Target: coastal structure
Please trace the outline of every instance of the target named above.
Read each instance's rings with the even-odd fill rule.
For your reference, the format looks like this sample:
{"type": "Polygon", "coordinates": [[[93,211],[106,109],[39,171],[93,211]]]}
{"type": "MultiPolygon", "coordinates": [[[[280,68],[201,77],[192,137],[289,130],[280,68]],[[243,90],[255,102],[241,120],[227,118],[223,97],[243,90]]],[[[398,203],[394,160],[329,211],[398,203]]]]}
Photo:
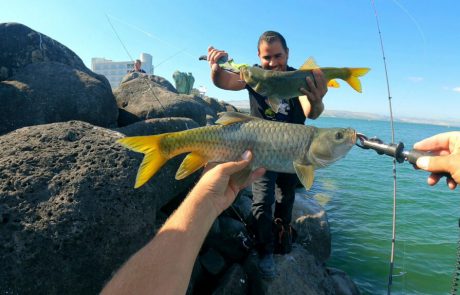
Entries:
{"type": "MultiPolygon", "coordinates": [[[[114,61],[103,58],[91,58],[91,68],[93,72],[104,75],[108,79],[110,84],[112,88],[116,88],[119,84],[124,76],[133,68],[134,61],[114,61]]],[[[139,58],[142,63],[142,69],[148,74],[154,74],[154,67],[152,63],[152,55],[145,53],[141,53],[139,58]]]]}

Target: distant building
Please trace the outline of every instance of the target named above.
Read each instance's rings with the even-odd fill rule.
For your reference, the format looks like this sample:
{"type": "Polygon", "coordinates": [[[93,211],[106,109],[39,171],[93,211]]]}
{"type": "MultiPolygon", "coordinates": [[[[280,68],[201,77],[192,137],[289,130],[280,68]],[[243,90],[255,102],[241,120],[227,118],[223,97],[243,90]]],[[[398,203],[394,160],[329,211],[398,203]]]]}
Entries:
{"type": "MultiPolygon", "coordinates": [[[[103,58],[92,58],[91,63],[91,68],[93,72],[104,75],[109,81],[112,88],[116,88],[119,84],[124,76],[132,69],[134,65],[134,61],[122,61],[118,62],[110,60],[103,58]]],[[[139,58],[142,63],[142,69],[148,74],[154,74],[154,68],[152,64],[152,55],[145,53],[141,53],[139,58]]]]}

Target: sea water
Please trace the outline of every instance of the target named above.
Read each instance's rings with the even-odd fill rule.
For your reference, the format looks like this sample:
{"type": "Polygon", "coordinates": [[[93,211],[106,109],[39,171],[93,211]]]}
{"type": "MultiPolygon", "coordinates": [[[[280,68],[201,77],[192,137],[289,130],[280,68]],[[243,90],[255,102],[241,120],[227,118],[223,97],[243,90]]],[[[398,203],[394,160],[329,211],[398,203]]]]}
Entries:
{"type": "MultiPolygon", "coordinates": [[[[393,192],[393,159],[385,155],[379,155],[374,151],[354,147],[346,157],[331,166],[316,171],[315,181],[311,191],[299,190],[297,197],[309,197],[320,196],[328,215],[332,237],[332,254],[326,265],[344,270],[350,275],[363,294],[386,294],[389,280],[392,232],[393,192]]],[[[414,169],[411,164],[405,162],[396,166],[396,237],[393,276],[391,288],[392,294],[448,294],[451,289],[452,275],[455,269],[457,244],[459,240],[458,220],[460,216],[460,187],[451,192],[447,187],[443,178],[437,186],[431,187],[426,184],[427,172],[414,169]]],[[[332,118],[324,117],[314,121],[309,120],[308,124],[320,127],[351,127],[369,137],[377,136],[386,143],[392,142],[390,122],[380,121],[332,118]]],[[[460,128],[395,122],[395,141],[404,143],[409,150],[415,142],[438,133],[459,130],[460,128]]]]}

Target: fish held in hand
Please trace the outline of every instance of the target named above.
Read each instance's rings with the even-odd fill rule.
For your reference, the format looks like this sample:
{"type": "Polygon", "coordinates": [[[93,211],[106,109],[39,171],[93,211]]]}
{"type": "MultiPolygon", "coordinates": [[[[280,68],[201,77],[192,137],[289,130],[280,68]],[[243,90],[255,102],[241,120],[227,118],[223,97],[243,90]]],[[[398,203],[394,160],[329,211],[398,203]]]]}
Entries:
{"type": "Polygon", "coordinates": [[[275,71],[267,70],[257,67],[242,66],[239,69],[241,79],[256,92],[261,95],[267,97],[268,103],[273,110],[277,112],[282,99],[297,97],[304,95],[299,88],[310,90],[305,78],[310,77],[314,82],[313,69],[320,69],[323,73],[325,78],[328,82],[328,87],[339,88],[339,83],[334,79],[340,79],[346,81],[352,88],[361,93],[362,89],[359,77],[363,76],[371,69],[367,68],[351,68],[345,67],[341,68],[331,67],[319,67],[316,63],[313,58],[309,58],[299,70],[293,71],[275,71]]]}
{"type": "Polygon", "coordinates": [[[309,189],[313,182],[315,169],[324,167],[344,157],[356,142],[356,130],[349,128],[323,128],[265,120],[234,112],[221,113],[216,125],[203,127],[182,131],[149,136],[126,137],[118,140],[120,144],[134,151],[146,154],[136,176],[135,188],[142,186],[170,159],[180,154],[189,153],[183,161],[174,177],[179,180],[188,176],[210,162],[225,162],[239,160],[244,150],[252,150],[253,158],[249,166],[235,177],[243,179],[256,169],[262,167],[268,170],[285,173],[296,173],[304,186],[309,189]]]}

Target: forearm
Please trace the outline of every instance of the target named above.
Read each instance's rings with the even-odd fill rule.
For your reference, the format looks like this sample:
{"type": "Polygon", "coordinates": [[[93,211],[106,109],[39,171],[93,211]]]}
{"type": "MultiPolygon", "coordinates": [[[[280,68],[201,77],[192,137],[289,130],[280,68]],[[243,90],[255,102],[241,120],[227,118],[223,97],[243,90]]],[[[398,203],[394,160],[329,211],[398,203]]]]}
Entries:
{"type": "Polygon", "coordinates": [[[213,65],[212,69],[211,70],[211,78],[215,86],[216,86],[222,89],[229,90],[235,90],[235,91],[244,89],[245,87],[245,82],[241,80],[239,74],[234,73],[226,71],[222,69],[217,65],[213,65]]]}
{"type": "Polygon", "coordinates": [[[109,294],[185,294],[189,281],[195,260],[203,242],[212,224],[219,214],[206,197],[193,190],[166,222],[151,242],[133,256],[129,260],[118,272],[112,280],[105,288],[102,293],[109,294]]]}

